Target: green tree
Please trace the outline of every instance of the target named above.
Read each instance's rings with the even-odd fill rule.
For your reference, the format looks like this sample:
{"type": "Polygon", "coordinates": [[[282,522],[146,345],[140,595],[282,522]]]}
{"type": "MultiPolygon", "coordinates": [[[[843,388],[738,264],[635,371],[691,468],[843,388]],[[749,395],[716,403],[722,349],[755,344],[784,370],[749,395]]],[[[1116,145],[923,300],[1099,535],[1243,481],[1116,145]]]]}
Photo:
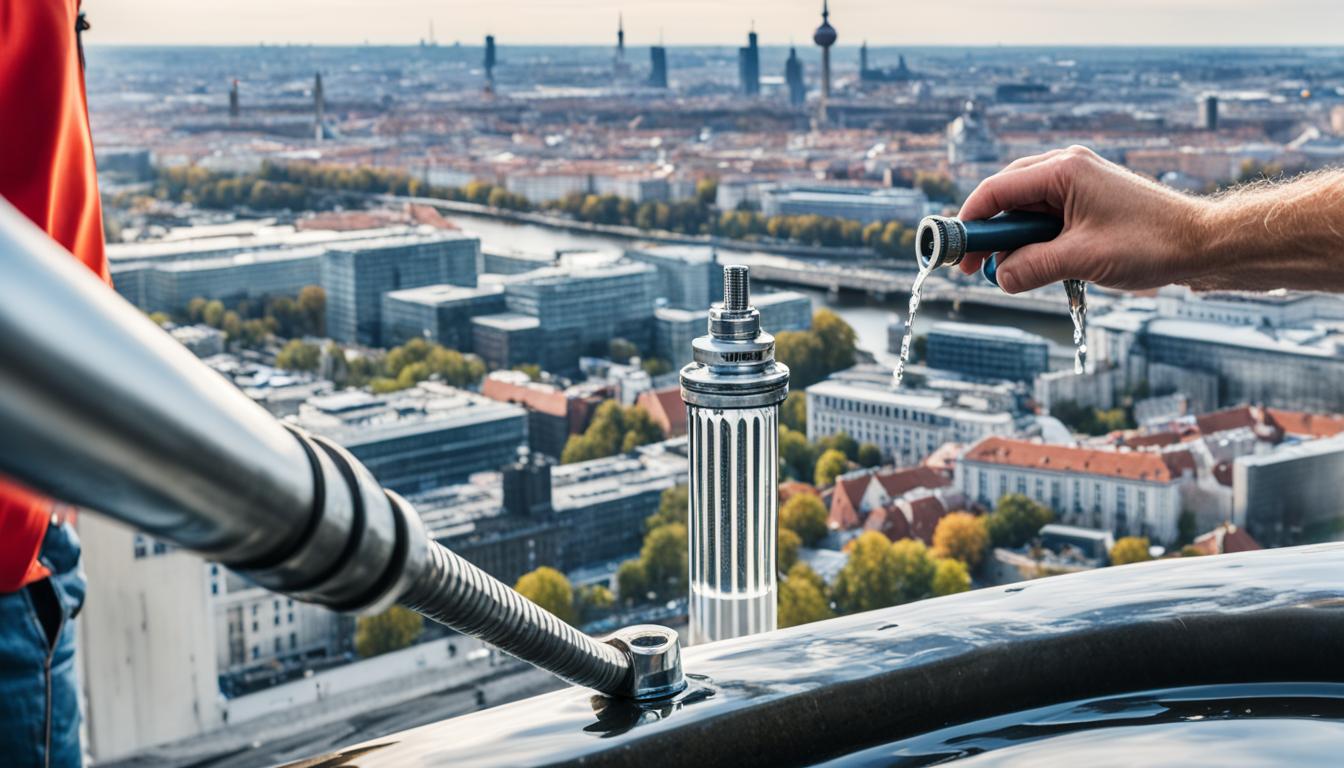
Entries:
{"type": "Polygon", "coordinates": [[[1130,536],[1119,539],[1112,548],[1110,552],[1111,565],[1119,565],[1147,561],[1152,559],[1149,549],[1150,543],[1147,537],[1130,536]]]}
{"type": "Polygon", "coordinates": [[[986,516],[985,522],[991,544],[996,547],[1013,548],[1023,546],[1037,535],[1041,527],[1053,521],[1054,515],[1050,509],[1021,494],[1008,494],[999,499],[994,512],[986,516]]]}
{"type": "Polygon", "coordinates": [[[656,377],[671,372],[672,368],[671,363],[664,359],[655,357],[645,358],[641,361],[641,369],[652,377],[656,377]]]}
{"type": "Polygon", "coordinates": [[[779,446],[782,468],[781,473],[796,480],[807,482],[813,481],[817,454],[815,446],[808,442],[804,435],[782,425],[779,429],[779,446]]]}
{"type": "Polygon", "coordinates": [[[832,618],[834,614],[827,603],[824,584],[818,575],[804,563],[796,563],[790,568],[786,577],[780,582],[777,601],[779,627],[784,628],[832,618]]]}
{"type": "Polygon", "coordinates": [[[798,560],[798,552],[801,546],[801,538],[793,530],[780,526],[777,533],[777,568],[783,572],[787,572],[798,560]]]}
{"type": "Polygon", "coordinates": [[[796,389],[789,392],[780,409],[780,423],[787,427],[800,433],[805,433],[807,428],[806,403],[806,393],[796,389]]]}
{"type": "Polygon", "coordinates": [[[542,377],[542,367],[537,364],[525,363],[514,366],[514,370],[525,373],[532,382],[541,381],[542,377]]]}
{"type": "Polygon", "coordinates": [[[851,367],[855,364],[855,355],[857,348],[857,335],[853,328],[830,309],[820,309],[813,314],[812,332],[820,339],[827,374],[851,367]]]}
{"type": "Polygon", "coordinates": [[[677,523],[657,527],[646,535],[640,557],[647,589],[664,598],[684,595],[688,587],[688,547],[686,526],[677,523]]]}
{"type": "Polygon", "coordinates": [[[828,449],[817,460],[813,483],[819,488],[832,485],[837,477],[848,470],[848,460],[842,452],[834,449],[828,449]]]}
{"type": "Polygon", "coordinates": [[[187,316],[190,322],[195,323],[203,322],[204,316],[204,310],[208,302],[202,297],[197,296],[192,298],[187,305],[187,316]]]}
{"type": "Polygon", "coordinates": [[[890,541],[881,533],[874,531],[866,531],[853,541],[848,559],[836,577],[833,586],[833,597],[840,611],[845,614],[872,610],[893,605],[900,601],[901,587],[897,561],[890,541]]]}
{"type": "Polygon", "coordinates": [[[663,491],[660,497],[659,507],[656,513],[648,517],[645,522],[646,531],[651,531],[661,526],[673,524],[687,525],[689,501],[688,486],[684,484],[679,484],[663,491]]]}
{"type": "Polygon", "coordinates": [[[647,581],[641,559],[632,559],[624,562],[618,568],[616,575],[617,590],[620,600],[627,605],[637,604],[645,601],[648,590],[647,581]]]}
{"type": "Polygon", "coordinates": [[[204,323],[212,327],[219,328],[221,327],[226,309],[222,302],[216,299],[206,303],[201,312],[201,318],[204,323]]]}
{"type": "Polygon", "coordinates": [[[290,339],[277,355],[276,362],[277,367],[288,370],[308,371],[312,372],[318,369],[321,359],[321,350],[317,345],[306,343],[298,339],[290,339]]]}
{"type": "Polygon", "coordinates": [[[612,361],[623,363],[627,362],[632,358],[639,354],[638,348],[628,340],[619,337],[611,339],[609,343],[609,356],[612,361]]]}
{"type": "Polygon", "coordinates": [[[696,188],[696,203],[702,206],[709,206],[714,204],[717,196],[717,188],[718,180],[715,178],[704,178],[697,181],[696,188]]]}
{"type": "Polygon", "coordinates": [[[164,326],[172,321],[169,315],[163,312],[151,312],[148,316],[151,321],[160,326],[164,326]]]}
{"type": "Polygon", "coordinates": [[[861,466],[868,468],[879,466],[882,462],[882,456],[881,449],[876,445],[872,443],[863,443],[859,446],[856,459],[861,466]]]}
{"type": "Polygon", "coordinates": [[[971,588],[971,580],[967,566],[962,561],[940,557],[936,562],[931,584],[931,591],[934,596],[942,596],[967,591],[971,588]]]}
{"type": "Polygon", "coordinates": [[[809,493],[800,493],[789,499],[779,510],[779,528],[794,531],[805,545],[811,546],[828,534],[828,512],[820,498],[809,493]]]}
{"type": "Polygon", "coordinates": [[[894,561],[897,581],[897,602],[909,602],[925,598],[931,593],[935,567],[934,558],[923,542],[917,539],[901,539],[890,544],[894,561]]]}
{"type": "Polygon", "coordinates": [[[324,289],[317,285],[310,285],[302,288],[299,293],[297,303],[298,307],[303,319],[302,330],[306,335],[324,336],[326,332],[325,326],[326,296],[324,289]]]}
{"type": "Polygon", "coordinates": [[[355,645],[356,652],[362,657],[367,658],[409,647],[421,633],[423,620],[419,614],[400,606],[393,606],[384,612],[373,616],[358,617],[356,624],[355,645]]]}
{"type": "Polygon", "coordinates": [[[573,591],[567,578],[560,572],[551,567],[543,566],[520,577],[515,586],[516,591],[569,624],[574,624],[576,620],[573,591]]]}
{"type": "Polygon", "coordinates": [[[819,439],[815,442],[819,452],[833,449],[839,451],[850,461],[857,461],[860,445],[843,430],[834,434],[819,439]]]}
{"type": "Polygon", "coordinates": [[[940,556],[958,560],[970,568],[976,567],[980,562],[988,545],[989,538],[984,519],[965,512],[954,512],[943,517],[936,526],[933,537],[934,550],[940,556]]]}
{"type": "Polygon", "coordinates": [[[608,400],[599,406],[591,422],[583,434],[570,436],[562,452],[561,462],[568,464],[596,459],[631,451],[637,447],[663,439],[662,429],[652,420],[646,410],[641,406],[622,407],[618,401],[608,400]]]}

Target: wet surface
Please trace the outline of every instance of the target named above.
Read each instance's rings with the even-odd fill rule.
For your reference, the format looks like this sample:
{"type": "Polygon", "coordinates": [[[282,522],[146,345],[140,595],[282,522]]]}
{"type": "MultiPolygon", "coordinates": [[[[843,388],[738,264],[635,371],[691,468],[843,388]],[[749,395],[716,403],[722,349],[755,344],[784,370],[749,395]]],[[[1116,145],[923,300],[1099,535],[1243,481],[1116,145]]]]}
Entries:
{"type": "Polygon", "coordinates": [[[1023,591],[982,590],[684,650],[685,671],[705,677],[682,696],[690,697],[712,685],[713,694],[659,708],[630,708],[575,688],[389,736],[388,747],[361,755],[356,763],[364,768],[412,765],[805,765],[862,752],[950,726],[1080,700],[1185,686],[1344,682],[1344,654],[1338,653],[1344,628],[1344,545],[1317,546],[1154,562],[1039,580],[1023,591]]]}

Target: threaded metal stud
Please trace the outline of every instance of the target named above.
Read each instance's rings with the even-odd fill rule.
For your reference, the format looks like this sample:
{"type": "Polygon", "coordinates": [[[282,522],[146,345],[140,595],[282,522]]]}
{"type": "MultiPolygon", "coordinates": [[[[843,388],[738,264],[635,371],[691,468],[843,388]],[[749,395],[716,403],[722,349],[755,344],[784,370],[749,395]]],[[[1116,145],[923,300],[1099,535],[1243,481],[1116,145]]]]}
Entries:
{"type": "Polygon", "coordinates": [[[735,312],[747,310],[750,302],[749,289],[749,267],[740,265],[726,265],[724,269],[724,311],[735,312]]]}

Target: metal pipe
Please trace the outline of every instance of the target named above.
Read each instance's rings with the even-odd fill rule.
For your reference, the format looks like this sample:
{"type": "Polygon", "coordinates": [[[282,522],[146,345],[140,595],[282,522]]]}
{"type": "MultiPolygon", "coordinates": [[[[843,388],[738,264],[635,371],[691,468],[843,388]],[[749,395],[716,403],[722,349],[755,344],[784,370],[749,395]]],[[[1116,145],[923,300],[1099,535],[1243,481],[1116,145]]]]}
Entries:
{"type": "Polygon", "coordinates": [[[789,368],[774,360],[774,338],[761,330],[759,312],[750,305],[748,267],[734,265],[724,266],[724,302],[709,309],[709,334],[693,341],[694,361],[681,370],[682,396],[688,411],[689,487],[690,642],[709,642],[776,629],[776,569],[778,430],[778,406],[788,393],[789,368]]]}
{"type": "Polygon", "coordinates": [[[338,444],[283,426],[94,277],[15,210],[0,199],[0,254],[4,254],[4,275],[0,282],[0,471],[53,496],[91,509],[238,570],[266,587],[340,610],[376,611],[396,602],[573,682],[617,696],[666,695],[680,680],[680,664],[664,634],[641,628],[625,629],[609,642],[594,641],[428,538],[414,509],[400,497],[383,490],[369,471],[338,444]],[[648,662],[651,647],[663,663],[648,662]]]}

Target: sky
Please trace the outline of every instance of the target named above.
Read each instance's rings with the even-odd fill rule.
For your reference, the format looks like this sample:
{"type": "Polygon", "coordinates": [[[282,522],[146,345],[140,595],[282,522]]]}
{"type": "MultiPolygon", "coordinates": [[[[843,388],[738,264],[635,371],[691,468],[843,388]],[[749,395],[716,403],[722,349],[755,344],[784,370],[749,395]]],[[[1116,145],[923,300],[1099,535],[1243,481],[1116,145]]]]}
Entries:
{"type": "MultiPolygon", "coordinates": [[[[661,36],[668,45],[741,44],[753,21],[764,45],[807,42],[820,17],[818,0],[475,0],[82,0],[93,27],[86,40],[95,44],[211,44],[300,43],[323,44],[413,44],[426,35],[432,18],[437,42],[478,45],[485,34],[494,33],[500,44],[607,44],[613,42],[618,14],[624,13],[628,46],[650,45],[661,36]]],[[[831,19],[842,45],[855,45],[866,39],[871,45],[1344,45],[1344,0],[834,0],[831,19]]]]}

